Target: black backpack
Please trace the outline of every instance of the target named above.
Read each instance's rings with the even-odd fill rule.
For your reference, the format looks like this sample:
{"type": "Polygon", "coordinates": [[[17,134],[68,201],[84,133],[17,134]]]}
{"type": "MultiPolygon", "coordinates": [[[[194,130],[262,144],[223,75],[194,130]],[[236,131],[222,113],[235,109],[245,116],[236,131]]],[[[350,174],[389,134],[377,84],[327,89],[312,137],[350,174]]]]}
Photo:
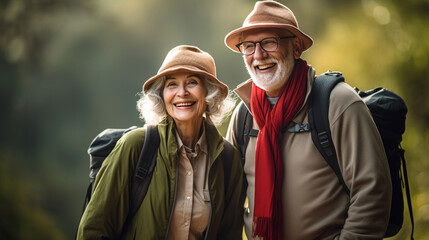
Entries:
{"type": "MultiPolygon", "coordinates": [[[[404,152],[400,144],[402,140],[402,135],[405,130],[405,121],[407,110],[405,103],[401,97],[389,90],[380,87],[364,92],[362,92],[355,88],[356,91],[368,107],[382,139],[389,165],[392,185],[392,199],[389,224],[384,237],[390,237],[396,235],[402,227],[403,221],[404,204],[402,188],[405,188],[412,229],[411,230],[411,239],[413,239],[414,227],[414,222],[404,152]]],[[[332,140],[329,125],[328,113],[329,107],[329,99],[331,91],[337,83],[344,82],[344,78],[341,73],[328,71],[315,79],[309,101],[309,124],[304,125],[298,124],[288,129],[289,132],[302,132],[311,131],[313,143],[335,173],[347,194],[351,193],[346,185],[343,178],[338,164],[336,152],[332,140]]],[[[254,137],[258,137],[258,130],[252,128],[253,122],[253,118],[244,103],[240,102],[236,123],[236,138],[242,157],[243,165],[245,160],[245,154],[250,136],[254,137]]]]}
{"type": "MultiPolygon", "coordinates": [[[[153,170],[156,164],[157,151],[153,150],[158,148],[160,141],[157,126],[153,125],[146,125],[145,140],[137,164],[133,178],[131,195],[132,194],[130,206],[130,212],[128,218],[132,218],[137,211],[146,194],[151,178],[153,170]]],[[[90,182],[86,194],[84,202],[83,211],[84,211],[91,198],[93,185],[96,177],[101,167],[103,162],[113,149],[120,138],[127,133],[138,128],[135,126],[125,129],[114,129],[110,128],[103,131],[96,136],[91,143],[87,151],[90,157],[90,175],[89,173],[90,182]]]]}
{"type": "MultiPolygon", "coordinates": [[[[160,141],[158,129],[156,125],[145,125],[146,129],[144,144],[141,151],[136,167],[131,187],[131,195],[130,210],[124,226],[130,221],[137,211],[141,204],[147,192],[156,163],[157,154],[160,141]]],[[[102,165],[103,162],[113,149],[120,138],[125,134],[138,128],[135,126],[125,129],[107,129],[98,134],[91,143],[88,149],[88,153],[90,157],[90,183],[88,187],[84,203],[83,212],[91,198],[93,185],[97,174],[102,165]]],[[[228,188],[229,178],[231,173],[232,163],[234,152],[233,145],[224,139],[224,148],[219,156],[222,160],[225,174],[224,173],[225,194],[228,188]]]]}

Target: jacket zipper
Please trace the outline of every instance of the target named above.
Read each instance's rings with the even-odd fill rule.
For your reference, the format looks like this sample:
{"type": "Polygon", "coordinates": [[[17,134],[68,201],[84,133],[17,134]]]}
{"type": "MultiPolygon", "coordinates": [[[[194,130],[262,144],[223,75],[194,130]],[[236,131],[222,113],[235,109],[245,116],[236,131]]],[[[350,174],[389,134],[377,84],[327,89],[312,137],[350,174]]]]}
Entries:
{"type": "MultiPolygon", "coordinates": [[[[167,228],[167,230],[164,239],[167,240],[169,232],[169,230],[172,218],[174,208],[176,200],[178,183],[178,165],[176,160],[175,162],[176,166],[175,171],[176,180],[175,181],[174,193],[172,206],[170,210],[170,214],[168,223],[167,228]]],[[[176,156],[177,154],[177,148],[176,150],[176,156]]]]}
{"type": "MultiPolygon", "coordinates": [[[[209,222],[208,220],[207,230],[204,239],[207,240],[209,235],[209,233],[212,217],[213,208],[212,205],[212,201],[211,184],[211,168],[212,164],[210,164],[209,168],[208,181],[209,193],[210,207],[209,222]]],[[[209,158],[208,161],[210,162],[209,158]]]]}
{"type": "MultiPolygon", "coordinates": [[[[204,239],[207,240],[209,235],[209,232],[211,224],[213,211],[212,194],[212,185],[211,180],[212,182],[211,172],[212,166],[217,160],[220,155],[220,152],[216,157],[212,164],[210,164],[209,169],[208,179],[209,189],[210,208],[210,211],[209,220],[206,233],[204,239]]],[[[210,159],[207,160],[210,162],[210,159]]],[[[208,157],[210,157],[209,155],[208,157]]]]}

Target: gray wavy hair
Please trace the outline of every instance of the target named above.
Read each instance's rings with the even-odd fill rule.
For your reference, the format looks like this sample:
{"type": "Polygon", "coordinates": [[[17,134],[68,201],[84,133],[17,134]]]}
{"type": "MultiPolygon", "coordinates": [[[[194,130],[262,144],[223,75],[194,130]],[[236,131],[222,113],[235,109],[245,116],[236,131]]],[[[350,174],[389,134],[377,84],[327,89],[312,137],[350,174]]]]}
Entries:
{"type": "MultiPolygon", "coordinates": [[[[138,115],[148,124],[158,124],[168,116],[163,99],[163,89],[167,78],[163,76],[153,83],[146,93],[142,92],[140,94],[140,98],[137,102],[137,108],[140,114],[138,115]]],[[[207,94],[205,98],[207,108],[204,114],[207,121],[211,124],[217,126],[221,125],[224,120],[232,111],[235,105],[235,98],[229,93],[224,100],[221,93],[221,89],[215,82],[204,76],[199,76],[204,83],[207,90],[207,94]]]]}

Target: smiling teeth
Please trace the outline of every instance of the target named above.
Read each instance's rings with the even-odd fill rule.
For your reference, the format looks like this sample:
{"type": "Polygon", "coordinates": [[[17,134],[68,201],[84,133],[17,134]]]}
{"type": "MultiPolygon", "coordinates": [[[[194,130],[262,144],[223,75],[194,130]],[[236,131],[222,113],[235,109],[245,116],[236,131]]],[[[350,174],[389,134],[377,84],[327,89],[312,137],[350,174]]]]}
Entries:
{"type": "Polygon", "coordinates": [[[263,65],[259,65],[258,68],[258,69],[263,70],[271,67],[275,65],[273,64],[267,64],[263,65]]]}
{"type": "Polygon", "coordinates": [[[194,104],[193,103],[179,103],[175,105],[178,107],[190,106],[194,104]]]}

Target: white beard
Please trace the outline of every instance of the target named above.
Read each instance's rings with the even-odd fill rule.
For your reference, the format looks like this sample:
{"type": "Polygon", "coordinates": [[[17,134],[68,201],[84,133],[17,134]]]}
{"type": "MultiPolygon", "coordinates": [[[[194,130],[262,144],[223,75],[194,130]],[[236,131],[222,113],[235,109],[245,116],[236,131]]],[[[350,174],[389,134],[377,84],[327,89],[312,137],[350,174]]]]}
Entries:
{"type": "Polygon", "coordinates": [[[293,70],[294,66],[294,59],[292,55],[289,59],[283,60],[278,61],[278,60],[272,57],[265,59],[262,61],[254,60],[251,66],[249,68],[248,64],[245,64],[248,71],[255,85],[267,92],[274,91],[281,89],[285,84],[289,78],[293,70]],[[276,71],[272,73],[260,73],[255,70],[256,66],[261,65],[267,64],[268,63],[276,63],[277,67],[276,71]]]}

